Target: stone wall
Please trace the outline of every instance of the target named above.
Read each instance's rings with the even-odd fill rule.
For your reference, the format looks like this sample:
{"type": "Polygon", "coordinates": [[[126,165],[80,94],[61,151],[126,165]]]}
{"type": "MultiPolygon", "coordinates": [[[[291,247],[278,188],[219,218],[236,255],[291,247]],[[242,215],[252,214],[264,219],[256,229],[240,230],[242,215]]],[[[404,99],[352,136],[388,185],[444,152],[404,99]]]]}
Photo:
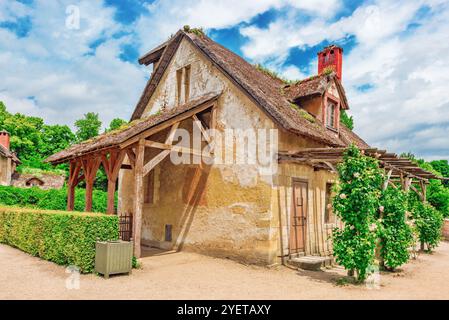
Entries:
{"type": "Polygon", "coordinates": [[[12,176],[11,185],[22,188],[26,188],[36,186],[44,190],[51,189],[60,189],[63,187],[65,180],[65,176],[61,175],[53,174],[44,174],[46,173],[38,174],[27,174],[15,172],[12,176]]]}

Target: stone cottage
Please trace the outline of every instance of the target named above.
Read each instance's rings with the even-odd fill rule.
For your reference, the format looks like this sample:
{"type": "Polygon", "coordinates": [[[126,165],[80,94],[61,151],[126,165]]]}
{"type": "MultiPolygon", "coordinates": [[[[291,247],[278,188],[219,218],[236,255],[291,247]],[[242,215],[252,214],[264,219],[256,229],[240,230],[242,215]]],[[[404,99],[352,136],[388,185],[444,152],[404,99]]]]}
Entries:
{"type": "Polygon", "coordinates": [[[17,165],[20,164],[20,160],[16,157],[15,153],[10,151],[10,136],[8,132],[3,130],[4,131],[0,131],[0,185],[7,186],[11,184],[11,179],[17,165]]]}
{"type": "MultiPolygon", "coordinates": [[[[341,82],[343,49],[331,45],[318,53],[318,75],[293,83],[288,83],[246,61],[239,56],[215,42],[198,30],[182,30],[138,60],[142,65],[153,65],[153,71],[127,126],[55,154],[46,160],[54,164],[70,162],[68,209],[72,211],[75,187],[82,179],[86,181],[86,212],[92,209],[92,186],[98,166],[103,165],[108,177],[109,213],[115,213],[113,198],[118,183],[118,215],[132,214],[135,255],[140,257],[142,245],[168,249],[197,251],[209,255],[268,265],[300,255],[327,256],[332,250],[330,235],[336,221],[331,209],[332,184],[336,183],[335,160],[349,144],[355,144],[367,154],[383,160],[391,176],[399,176],[403,170],[390,164],[397,156],[371,147],[339,121],[341,112],[350,108],[341,82]],[[263,161],[251,155],[262,150],[270,161],[263,161]],[[201,139],[195,143],[195,134],[199,134],[201,139]]],[[[410,175],[424,178],[430,174],[417,168],[410,175]]]]}

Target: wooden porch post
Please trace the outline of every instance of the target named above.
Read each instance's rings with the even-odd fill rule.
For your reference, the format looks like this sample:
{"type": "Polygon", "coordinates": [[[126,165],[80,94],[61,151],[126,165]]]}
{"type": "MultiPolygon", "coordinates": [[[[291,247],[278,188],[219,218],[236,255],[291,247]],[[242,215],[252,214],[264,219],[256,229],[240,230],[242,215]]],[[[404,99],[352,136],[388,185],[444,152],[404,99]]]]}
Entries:
{"type": "Polygon", "coordinates": [[[134,254],[138,259],[141,255],[141,228],[142,222],[143,200],[143,173],[144,159],[145,143],[145,139],[141,138],[138,143],[135,154],[135,159],[134,174],[135,178],[134,191],[134,203],[133,226],[134,254]]]}
{"type": "Polygon", "coordinates": [[[85,211],[88,212],[92,211],[92,200],[93,186],[96,174],[98,169],[101,162],[101,160],[98,156],[93,158],[83,159],[82,162],[83,169],[85,177],[86,184],[85,205],[85,211]]]}
{"type": "Polygon", "coordinates": [[[74,162],[70,162],[69,176],[68,180],[67,191],[67,211],[73,211],[74,207],[75,188],[73,185],[73,175],[74,177],[76,163],[74,162]]]}
{"type": "Polygon", "coordinates": [[[71,161],[70,164],[70,168],[68,181],[67,200],[67,211],[72,211],[74,210],[75,188],[81,178],[77,178],[80,171],[81,167],[78,161],[71,161]]]}
{"type": "Polygon", "coordinates": [[[107,214],[114,214],[115,210],[114,202],[115,198],[115,193],[117,181],[118,176],[120,168],[126,152],[125,150],[115,150],[110,152],[109,160],[106,155],[102,155],[102,161],[108,180],[107,208],[107,214]]]}

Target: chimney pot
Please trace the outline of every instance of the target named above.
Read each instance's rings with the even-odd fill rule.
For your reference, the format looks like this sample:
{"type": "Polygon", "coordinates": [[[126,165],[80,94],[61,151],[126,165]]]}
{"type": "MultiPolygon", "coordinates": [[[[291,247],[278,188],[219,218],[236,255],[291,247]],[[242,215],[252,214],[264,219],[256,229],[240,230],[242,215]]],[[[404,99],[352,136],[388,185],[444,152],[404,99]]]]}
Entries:
{"type": "Polygon", "coordinates": [[[10,150],[10,135],[8,131],[3,130],[1,131],[0,132],[0,144],[8,150],[10,150]]]}
{"type": "Polygon", "coordinates": [[[335,45],[331,45],[326,47],[318,53],[318,75],[330,68],[336,72],[337,77],[341,80],[342,78],[342,67],[343,49],[340,47],[335,45]]]}

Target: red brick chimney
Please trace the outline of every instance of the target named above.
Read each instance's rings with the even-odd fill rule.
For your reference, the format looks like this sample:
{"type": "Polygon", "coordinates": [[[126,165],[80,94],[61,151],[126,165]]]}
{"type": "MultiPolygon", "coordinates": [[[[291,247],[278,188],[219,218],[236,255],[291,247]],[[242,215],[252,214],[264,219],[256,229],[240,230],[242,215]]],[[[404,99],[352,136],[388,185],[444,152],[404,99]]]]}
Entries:
{"type": "Polygon", "coordinates": [[[8,131],[3,130],[1,131],[0,132],[0,145],[4,146],[8,151],[10,148],[10,135],[8,131]]]}
{"type": "Polygon", "coordinates": [[[342,77],[342,67],[343,49],[335,45],[331,45],[326,47],[318,53],[318,75],[329,68],[332,68],[336,73],[337,76],[341,81],[342,77]]]}

